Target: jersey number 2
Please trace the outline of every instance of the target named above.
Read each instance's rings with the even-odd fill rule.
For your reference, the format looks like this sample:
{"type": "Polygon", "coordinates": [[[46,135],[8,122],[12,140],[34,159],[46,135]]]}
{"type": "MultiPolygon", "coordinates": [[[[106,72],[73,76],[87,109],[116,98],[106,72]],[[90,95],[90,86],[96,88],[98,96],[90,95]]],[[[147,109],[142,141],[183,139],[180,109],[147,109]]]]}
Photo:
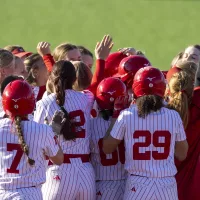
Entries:
{"type": "Polygon", "coordinates": [[[9,169],[7,169],[7,173],[14,173],[18,174],[19,173],[19,169],[18,171],[17,168],[21,159],[22,156],[24,152],[23,151],[21,148],[21,146],[19,144],[7,143],[7,151],[11,151],[15,150],[17,151],[12,163],[9,169]]]}
{"type": "Polygon", "coordinates": [[[85,122],[85,118],[84,114],[82,110],[75,110],[77,111],[73,111],[69,113],[69,116],[71,120],[76,119],[74,118],[79,117],[79,121],[78,122],[76,121],[74,122],[74,126],[78,128],[76,130],[76,128],[72,131],[75,132],[76,132],[76,138],[85,138],[85,129],[84,129],[80,126],[84,126],[85,122]]]}
{"type": "Polygon", "coordinates": [[[101,164],[104,166],[109,166],[116,165],[118,162],[119,160],[123,165],[125,162],[125,151],[124,142],[122,141],[118,146],[117,150],[115,150],[112,154],[112,158],[108,159],[107,157],[106,159],[106,154],[104,153],[102,149],[103,149],[103,139],[101,138],[98,143],[100,152],[101,164]]]}
{"type": "Polygon", "coordinates": [[[133,160],[151,160],[151,157],[156,160],[163,160],[168,158],[170,150],[171,136],[170,132],[168,131],[155,131],[152,136],[151,132],[150,134],[150,131],[135,131],[132,138],[137,139],[140,137],[144,137],[146,141],[142,142],[135,142],[133,146],[133,160]],[[164,151],[161,153],[155,150],[153,151],[145,151],[144,153],[140,153],[139,150],[140,148],[144,147],[148,147],[153,144],[154,147],[163,147],[164,151]],[[162,138],[160,137],[164,138],[164,142],[159,142],[159,138],[162,138]]]}

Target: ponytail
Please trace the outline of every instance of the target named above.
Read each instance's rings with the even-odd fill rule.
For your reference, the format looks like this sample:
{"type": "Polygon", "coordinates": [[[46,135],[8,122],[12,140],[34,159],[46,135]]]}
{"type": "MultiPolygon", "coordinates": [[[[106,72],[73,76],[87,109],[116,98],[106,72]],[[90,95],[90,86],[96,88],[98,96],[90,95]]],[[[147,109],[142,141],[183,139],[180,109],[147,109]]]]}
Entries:
{"type": "Polygon", "coordinates": [[[64,112],[65,116],[65,121],[61,128],[60,135],[63,135],[64,139],[67,140],[74,140],[76,137],[75,131],[72,130],[75,130],[74,122],[73,124],[72,121],[71,123],[69,114],[64,107],[65,101],[65,95],[66,89],[72,89],[72,86],[74,82],[76,79],[76,74],[75,69],[72,63],[68,61],[58,61],[54,66],[53,70],[50,76],[50,81],[51,81],[53,86],[54,86],[56,98],[56,102],[59,106],[62,111],[64,112]]]}
{"type": "Polygon", "coordinates": [[[29,160],[27,160],[30,165],[33,166],[35,163],[35,161],[29,157],[29,148],[24,139],[23,133],[21,127],[21,118],[19,117],[15,117],[14,121],[18,135],[19,140],[19,144],[20,144],[23,151],[26,155],[28,159],[29,160]]]}
{"type": "Polygon", "coordinates": [[[174,74],[170,80],[169,85],[170,95],[170,99],[167,107],[175,110],[179,113],[184,125],[184,128],[186,128],[188,124],[189,114],[189,106],[192,95],[193,89],[193,81],[190,75],[183,71],[179,71],[181,72],[174,74]]]}

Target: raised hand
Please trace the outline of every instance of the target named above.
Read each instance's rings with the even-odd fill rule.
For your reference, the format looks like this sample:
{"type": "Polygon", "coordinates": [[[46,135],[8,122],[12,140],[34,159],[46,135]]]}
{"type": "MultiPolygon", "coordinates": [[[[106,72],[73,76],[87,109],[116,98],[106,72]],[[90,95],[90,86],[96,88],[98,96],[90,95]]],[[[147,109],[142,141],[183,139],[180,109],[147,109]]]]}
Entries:
{"type": "Polygon", "coordinates": [[[97,42],[97,44],[95,48],[95,53],[96,59],[99,59],[106,60],[106,59],[108,56],[114,44],[112,41],[112,39],[109,35],[105,35],[102,40],[101,42],[97,42]]]}
{"type": "Polygon", "coordinates": [[[37,46],[37,52],[42,56],[49,54],[51,54],[50,45],[48,42],[39,42],[37,46]]]}
{"type": "Polygon", "coordinates": [[[115,99],[114,105],[113,116],[111,117],[116,118],[117,118],[120,112],[125,109],[129,107],[129,100],[128,95],[124,96],[119,96],[119,97],[115,99]]]}

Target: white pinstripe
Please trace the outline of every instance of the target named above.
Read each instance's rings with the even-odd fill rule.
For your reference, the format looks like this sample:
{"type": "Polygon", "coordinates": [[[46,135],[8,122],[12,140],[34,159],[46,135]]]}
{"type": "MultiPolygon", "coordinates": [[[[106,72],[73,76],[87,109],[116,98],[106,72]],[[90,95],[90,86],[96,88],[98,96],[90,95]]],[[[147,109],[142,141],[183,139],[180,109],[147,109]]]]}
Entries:
{"type": "Polygon", "coordinates": [[[178,200],[177,188],[176,181],[174,177],[156,178],[152,178],[136,176],[129,176],[127,180],[125,189],[124,200],[178,200]]]}
{"type": "Polygon", "coordinates": [[[39,89],[41,89],[37,86],[34,86],[32,87],[33,89],[35,99],[37,99],[38,93],[39,95],[39,89]]]}
{"type": "Polygon", "coordinates": [[[182,122],[179,114],[175,111],[163,108],[159,111],[150,113],[146,118],[138,118],[137,109],[136,105],[132,105],[129,109],[122,111],[115,124],[111,132],[111,136],[120,140],[124,139],[126,151],[126,157],[125,168],[129,173],[129,177],[126,184],[126,189],[125,191],[124,200],[140,199],[151,200],[157,199],[160,200],[173,200],[178,199],[177,194],[177,187],[174,175],[176,174],[177,170],[174,163],[174,156],[175,142],[185,140],[186,138],[182,122]],[[131,176],[131,174],[136,175],[138,176],[131,176]]]}
{"type": "MultiPolygon", "coordinates": [[[[126,178],[126,172],[124,169],[124,164],[121,163],[119,159],[119,152],[117,152],[117,164],[113,165],[104,166],[102,163],[100,153],[99,144],[99,140],[105,136],[106,132],[110,125],[110,120],[106,121],[101,117],[97,117],[92,119],[91,119],[90,123],[91,139],[90,145],[91,147],[91,162],[95,170],[96,180],[121,180],[126,178]]],[[[113,158],[112,154],[106,154],[106,159],[108,159],[112,160],[113,158]]],[[[123,153],[125,154],[124,150],[123,153]]]]}
{"type": "Polygon", "coordinates": [[[42,184],[46,179],[45,173],[46,169],[46,161],[43,153],[51,157],[56,155],[59,149],[58,145],[55,142],[54,138],[54,134],[49,126],[45,125],[40,125],[35,122],[31,121],[22,121],[21,125],[25,141],[29,148],[29,157],[35,160],[35,166],[30,166],[27,162],[27,156],[23,153],[21,149],[17,150],[16,148],[10,150],[7,148],[13,147],[21,147],[18,143],[18,136],[16,132],[15,128],[10,119],[6,118],[0,120],[0,189],[1,195],[4,195],[5,189],[6,191],[5,195],[9,197],[13,195],[26,195],[25,191],[32,193],[37,193],[41,193],[40,189],[36,188],[32,188],[32,186],[37,186],[42,184]],[[17,157],[17,165],[14,169],[11,167],[14,162],[17,157]],[[7,171],[7,170],[12,168],[12,173],[7,171]],[[22,156],[16,156],[20,154],[22,156]]]}
{"type": "MultiPolygon", "coordinates": [[[[60,166],[52,166],[48,168],[47,175],[47,180],[42,189],[44,197],[44,199],[68,199],[93,200],[95,195],[95,180],[94,171],[90,163],[82,163],[79,157],[75,159],[70,159],[71,164],[63,164],[60,166]],[[57,174],[60,180],[54,180],[55,174],[57,174]]],[[[93,104],[94,98],[93,94],[89,91],[79,92],[72,90],[66,90],[64,108],[70,113],[74,111],[80,110],[84,113],[85,123],[81,128],[85,130],[85,138],[78,138],[74,141],[68,141],[64,140],[63,136],[58,136],[58,140],[60,144],[64,154],[90,154],[89,141],[91,135],[89,131],[89,126],[90,112],[93,104]]],[[[55,111],[60,109],[56,102],[55,98],[55,94],[50,94],[37,103],[36,111],[34,115],[34,120],[40,123],[43,123],[46,116],[48,121],[50,122],[55,111]]],[[[80,117],[75,117],[75,122],[80,122],[80,117]]]]}
{"type": "Polygon", "coordinates": [[[41,186],[37,186],[39,187],[24,188],[12,190],[0,190],[0,199],[3,200],[40,200],[44,199],[42,197],[41,186]]]}
{"type": "MultiPolygon", "coordinates": [[[[96,180],[98,180],[98,182],[96,182],[96,199],[100,200],[108,200],[106,199],[113,200],[122,199],[123,197],[125,186],[126,171],[124,170],[124,166],[125,165],[120,162],[119,153],[119,148],[116,152],[117,158],[117,163],[104,166],[106,165],[103,163],[109,162],[114,159],[112,154],[106,154],[106,158],[103,162],[100,153],[100,140],[105,136],[106,132],[110,125],[110,120],[106,121],[101,117],[97,117],[92,119],[91,120],[90,124],[91,138],[91,162],[95,170],[96,180]]],[[[120,149],[121,150],[123,150],[122,154],[125,154],[124,149],[120,149]]]]}
{"type": "Polygon", "coordinates": [[[96,200],[122,200],[124,195],[125,185],[126,180],[117,180],[113,181],[100,181],[96,182],[96,200]]]}
{"type": "MultiPolygon", "coordinates": [[[[160,111],[149,114],[145,119],[138,117],[137,113],[137,109],[135,104],[128,109],[122,111],[115,124],[111,132],[111,136],[115,138],[120,140],[124,139],[125,143],[126,152],[126,156],[125,169],[131,174],[150,177],[159,177],[174,176],[177,171],[174,162],[174,155],[175,141],[181,141],[186,139],[186,138],[182,122],[179,115],[176,111],[170,110],[166,108],[162,108],[160,111]],[[169,153],[167,159],[156,160],[152,158],[152,152],[157,152],[161,154],[165,151],[163,147],[155,147],[152,143],[146,147],[139,147],[139,153],[143,154],[149,151],[151,152],[149,160],[133,160],[134,153],[133,152],[133,146],[140,141],[143,145],[145,141],[145,137],[133,138],[135,131],[139,131],[146,130],[150,131],[151,135],[150,141],[153,141],[155,130],[163,131],[167,130],[171,133],[171,137],[169,153]]],[[[165,137],[158,137],[159,144],[165,144],[165,137]]]]}
{"type": "Polygon", "coordinates": [[[94,200],[95,198],[95,176],[94,171],[90,163],[84,163],[79,159],[70,159],[72,162],[72,164],[64,164],[62,165],[62,169],[58,167],[57,168],[51,167],[47,171],[47,181],[42,187],[43,199],[46,200],[76,200],[94,200]],[[57,176],[57,181],[56,179],[57,176]]]}

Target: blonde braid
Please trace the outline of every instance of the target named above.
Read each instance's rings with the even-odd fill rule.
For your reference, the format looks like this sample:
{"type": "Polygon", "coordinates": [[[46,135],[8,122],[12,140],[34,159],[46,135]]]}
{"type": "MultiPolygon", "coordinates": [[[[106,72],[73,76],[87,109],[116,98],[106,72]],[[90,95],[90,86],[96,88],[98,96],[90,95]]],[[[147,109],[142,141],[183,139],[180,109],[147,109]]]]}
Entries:
{"type": "Polygon", "coordinates": [[[28,162],[32,167],[35,163],[35,161],[29,157],[29,148],[27,144],[25,142],[23,134],[21,127],[21,118],[19,117],[15,117],[14,123],[15,121],[16,129],[18,134],[19,140],[19,144],[20,144],[22,149],[27,156],[28,158],[28,162]]]}

